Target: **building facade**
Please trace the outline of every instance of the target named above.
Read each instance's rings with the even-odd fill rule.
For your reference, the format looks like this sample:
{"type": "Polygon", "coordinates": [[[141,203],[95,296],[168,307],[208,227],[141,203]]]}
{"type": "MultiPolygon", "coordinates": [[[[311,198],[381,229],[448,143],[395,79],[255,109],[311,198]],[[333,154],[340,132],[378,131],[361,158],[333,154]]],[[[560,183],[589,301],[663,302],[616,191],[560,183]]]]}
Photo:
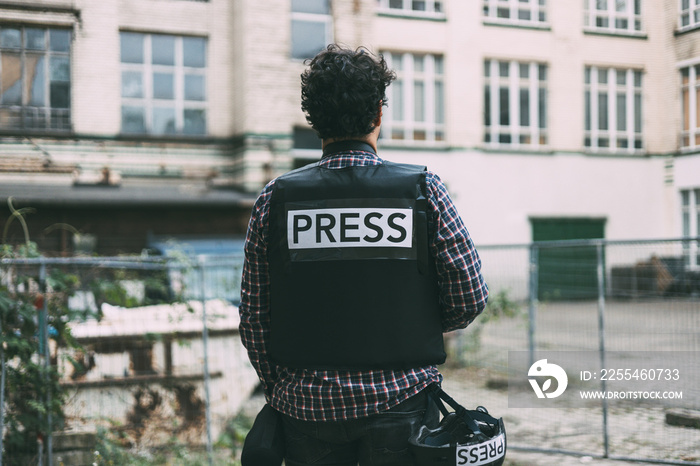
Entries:
{"type": "MultiPolygon", "coordinates": [[[[274,176],[319,157],[320,143],[300,111],[299,80],[306,59],[331,42],[366,47],[384,55],[399,77],[390,88],[383,119],[380,155],[389,160],[426,164],[444,179],[477,244],[527,243],[531,240],[582,237],[637,239],[699,235],[700,222],[700,46],[700,10],[687,0],[593,0],[566,2],[539,0],[483,0],[477,3],[452,0],[137,0],[50,0],[2,1],[0,12],[0,195],[14,198],[14,208],[35,208],[27,217],[32,232],[51,250],[69,253],[81,247],[76,238],[91,239],[97,253],[137,251],[164,237],[242,237],[257,191],[274,176]]],[[[686,260],[700,266],[696,243],[690,243],[686,260]]],[[[13,223],[7,234],[17,240],[22,231],[13,223]]]]}

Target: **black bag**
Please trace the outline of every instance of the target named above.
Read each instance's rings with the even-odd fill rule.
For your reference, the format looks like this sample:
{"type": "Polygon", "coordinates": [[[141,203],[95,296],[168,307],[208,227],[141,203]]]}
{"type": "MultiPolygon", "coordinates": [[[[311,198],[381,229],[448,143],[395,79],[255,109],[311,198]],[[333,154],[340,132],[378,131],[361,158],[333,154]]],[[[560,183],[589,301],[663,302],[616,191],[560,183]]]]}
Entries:
{"type": "Polygon", "coordinates": [[[284,457],[284,446],[283,423],[280,414],[268,404],[266,404],[257,415],[253,425],[244,442],[241,459],[242,466],[280,466],[284,457]]]}
{"type": "Polygon", "coordinates": [[[427,388],[429,397],[433,400],[444,417],[435,429],[425,425],[420,427],[419,431],[409,439],[409,445],[418,466],[451,466],[471,464],[483,466],[502,466],[505,459],[507,444],[505,428],[502,418],[492,417],[485,408],[480,406],[475,410],[467,410],[448,395],[435,383],[427,388]],[[451,413],[444,404],[445,403],[455,411],[451,413]]]}

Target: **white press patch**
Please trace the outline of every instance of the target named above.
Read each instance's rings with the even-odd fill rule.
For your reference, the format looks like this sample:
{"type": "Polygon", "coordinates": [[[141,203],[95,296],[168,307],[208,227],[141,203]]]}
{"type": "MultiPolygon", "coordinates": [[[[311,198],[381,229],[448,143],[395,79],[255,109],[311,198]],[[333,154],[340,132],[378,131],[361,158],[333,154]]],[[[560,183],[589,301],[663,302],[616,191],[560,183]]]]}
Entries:
{"type": "Polygon", "coordinates": [[[456,465],[480,466],[488,464],[505,456],[506,451],[505,438],[505,434],[501,434],[481,444],[467,445],[457,445],[456,454],[456,465]]]}
{"type": "Polygon", "coordinates": [[[347,247],[386,247],[411,248],[413,243],[413,211],[409,208],[323,208],[319,209],[289,210],[287,214],[288,249],[342,248],[347,247]]]}

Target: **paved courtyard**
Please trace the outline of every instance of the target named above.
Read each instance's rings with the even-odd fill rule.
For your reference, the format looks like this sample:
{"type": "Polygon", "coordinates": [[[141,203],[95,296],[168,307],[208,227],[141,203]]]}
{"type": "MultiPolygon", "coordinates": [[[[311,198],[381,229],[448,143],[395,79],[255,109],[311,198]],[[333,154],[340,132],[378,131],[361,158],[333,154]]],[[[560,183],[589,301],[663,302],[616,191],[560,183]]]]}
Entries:
{"type": "MultiPolygon", "coordinates": [[[[487,388],[490,376],[488,370],[462,369],[442,369],[445,380],[443,387],[450,395],[467,408],[483,405],[493,414],[504,418],[510,447],[519,447],[551,450],[550,454],[508,449],[508,464],[515,466],[567,466],[584,464],[607,465],[635,463],[600,459],[603,454],[602,419],[600,410],[591,408],[550,409],[508,408],[508,393],[505,388],[493,389],[487,388]],[[557,454],[553,451],[581,452],[579,455],[557,454]]],[[[625,406],[621,408],[611,407],[609,417],[610,455],[617,457],[664,460],[669,461],[687,461],[700,464],[700,430],[666,425],[664,408],[658,408],[625,406]]]]}
{"type": "MultiPolygon", "coordinates": [[[[594,458],[510,451],[509,456],[517,465],[615,464],[621,462],[598,459],[604,452],[602,411],[601,407],[554,409],[508,408],[507,371],[509,351],[525,351],[528,347],[528,327],[527,304],[523,304],[520,317],[491,321],[482,327],[479,351],[464,355],[467,360],[481,368],[443,369],[446,390],[465,405],[484,404],[492,413],[502,415],[506,423],[510,445],[587,453],[594,458]]],[[[700,359],[692,355],[700,353],[700,299],[656,299],[646,300],[608,300],[603,303],[604,343],[609,355],[618,352],[634,355],[659,354],[661,358],[667,357],[670,366],[680,354],[695,369],[700,359]]],[[[700,465],[700,430],[666,425],[666,407],[656,404],[629,401],[624,403],[609,403],[608,422],[610,456],[695,463],[700,465]]],[[[582,352],[597,351],[601,342],[599,330],[599,305],[597,301],[563,302],[538,302],[535,323],[535,344],[538,351],[582,352]]],[[[678,402],[684,409],[700,410],[700,383],[687,381],[698,376],[699,370],[688,374],[683,385],[683,400],[678,402]]],[[[467,331],[461,338],[474,337],[467,331]]]]}
{"type": "MultiPolygon", "coordinates": [[[[445,391],[468,409],[482,404],[493,414],[504,418],[508,435],[509,447],[506,466],[569,466],[590,464],[603,466],[643,464],[656,460],[674,464],[700,464],[700,430],[667,425],[665,421],[666,409],[662,406],[628,403],[610,406],[608,418],[609,452],[612,457],[643,459],[644,462],[602,459],[604,449],[602,411],[598,407],[555,409],[509,408],[507,384],[504,380],[503,371],[507,366],[509,350],[527,350],[527,317],[523,315],[517,318],[491,321],[481,330],[481,347],[477,353],[462,355],[481,366],[456,367],[442,366],[445,391]],[[549,452],[522,451],[513,447],[549,450],[549,452]],[[576,454],[560,454],[556,451],[576,452],[576,454]]],[[[650,301],[610,301],[605,303],[605,335],[607,348],[616,351],[700,351],[700,300],[659,300],[650,301]]],[[[536,340],[538,349],[562,351],[593,351],[599,349],[598,304],[594,302],[538,303],[536,340]]],[[[263,401],[259,398],[246,406],[254,415],[263,401]]],[[[695,400],[689,408],[700,409],[695,400]]],[[[468,331],[462,338],[471,337],[468,331]]]]}

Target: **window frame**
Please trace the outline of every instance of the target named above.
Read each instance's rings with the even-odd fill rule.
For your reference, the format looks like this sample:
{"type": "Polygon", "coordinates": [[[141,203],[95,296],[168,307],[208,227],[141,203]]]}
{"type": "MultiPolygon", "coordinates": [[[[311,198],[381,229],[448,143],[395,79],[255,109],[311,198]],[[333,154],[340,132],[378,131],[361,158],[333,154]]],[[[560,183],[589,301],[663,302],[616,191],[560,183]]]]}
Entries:
{"type": "MultiPolygon", "coordinates": [[[[700,187],[692,187],[679,190],[681,214],[681,236],[684,238],[700,238],[700,187]]],[[[700,270],[700,240],[683,240],[683,254],[685,266],[693,270],[700,270]]]]}
{"type": "Polygon", "coordinates": [[[645,36],[643,20],[642,0],[623,0],[625,3],[625,11],[619,13],[616,9],[616,2],[621,0],[606,0],[607,6],[605,10],[601,10],[597,9],[596,4],[598,0],[584,0],[584,30],[590,32],[599,32],[620,35],[641,36],[645,36]],[[628,27],[624,28],[616,26],[618,20],[627,20],[628,27]],[[599,25],[597,23],[599,19],[607,21],[607,26],[599,25]],[[639,28],[635,27],[639,24],[639,28]]]}
{"type": "Polygon", "coordinates": [[[381,136],[382,143],[395,145],[417,145],[440,146],[446,145],[446,105],[445,96],[446,92],[445,57],[440,54],[384,51],[383,55],[389,68],[395,71],[397,78],[388,90],[388,106],[383,109],[381,136]],[[415,95],[418,83],[422,83],[423,93],[423,101],[421,109],[424,116],[422,122],[416,118],[416,102],[415,95]],[[423,57],[423,71],[416,71],[416,57],[423,57]],[[395,91],[401,87],[401,103],[396,105],[395,91]],[[395,113],[399,105],[404,116],[400,121],[396,118],[395,113]],[[396,67],[397,57],[401,57],[402,67],[396,67]],[[442,102],[438,102],[439,94],[438,88],[442,89],[442,102]],[[425,139],[415,138],[422,131],[425,135],[425,139]],[[438,67],[438,62],[442,68],[440,73],[438,67]],[[402,137],[393,137],[402,133],[402,137]]]}
{"type": "Polygon", "coordinates": [[[700,27],[700,4],[696,4],[693,0],[678,0],[678,31],[686,31],[695,29],[700,27]],[[685,16],[688,20],[688,24],[682,24],[685,16]],[[684,3],[687,2],[687,7],[684,8],[684,3]]]}
{"type": "Polygon", "coordinates": [[[318,13],[300,12],[294,10],[294,3],[290,1],[290,30],[289,55],[292,60],[303,60],[311,58],[316,54],[308,56],[296,56],[295,51],[293,29],[293,22],[302,22],[320,24],[324,24],[324,43],[319,52],[325,48],[329,44],[333,42],[333,22],[332,5],[330,0],[325,0],[327,8],[327,13],[318,13]]]}
{"type": "MultiPolygon", "coordinates": [[[[5,131],[26,131],[40,133],[69,133],[73,131],[72,123],[73,71],[72,55],[74,34],[71,27],[53,27],[41,24],[37,25],[8,23],[0,25],[0,29],[18,29],[20,33],[20,43],[18,47],[0,46],[0,74],[2,69],[2,58],[5,54],[18,56],[20,69],[20,103],[0,104],[0,113],[8,112],[7,120],[11,122],[16,117],[17,125],[3,125],[1,129],[5,131]],[[44,105],[31,105],[30,90],[33,86],[27,73],[27,56],[36,56],[41,55],[42,60],[36,60],[41,63],[43,76],[42,91],[44,98],[44,105]],[[52,83],[68,83],[67,107],[52,107],[52,83]],[[68,51],[51,50],[51,31],[60,31],[68,33],[68,51]],[[61,59],[67,59],[68,67],[68,80],[52,78],[52,64],[54,58],[61,59]],[[44,34],[44,49],[30,48],[27,43],[27,30],[42,30],[44,34]],[[43,119],[44,125],[38,124],[43,119]]],[[[39,73],[34,73],[34,78],[39,73]]]]}
{"type": "Polygon", "coordinates": [[[520,26],[532,28],[549,28],[549,22],[547,12],[547,0],[483,0],[483,13],[484,22],[488,24],[516,26],[520,26]],[[530,19],[522,19],[518,17],[521,11],[530,11],[530,19]],[[508,17],[499,17],[499,10],[506,10],[510,13],[508,17]],[[529,3],[529,8],[524,7],[529,3]],[[542,14],[543,19],[539,19],[542,14]]]}
{"type": "Polygon", "coordinates": [[[636,68],[599,67],[587,64],[584,68],[584,151],[594,153],[614,153],[643,154],[645,150],[643,131],[644,114],[643,97],[643,71],[636,68]],[[622,91],[625,97],[625,107],[624,120],[626,127],[623,131],[618,129],[619,113],[618,99],[622,91]],[[604,115],[607,128],[601,128],[601,123],[600,99],[604,95],[607,100],[607,110],[604,115]],[[618,84],[618,72],[625,72],[625,85],[618,84]],[[627,140],[627,147],[619,147],[617,142],[627,140]],[[605,73],[605,83],[600,82],[601,72],[605,73]],[[599,142],[607,138],[608,146],[603,145],[599,142]],[[639,75],[639,86],[636,84],[639,75]]]}
{"type": "Polygon", "coordinates": [[[143,61],[139,63],[124,62],[120,57],[120,88],[121,122],[120,131],[121,135],[156,137],[190,137],[199,138],[208,136],[209,95],[207,78],[209,67],[208,52],[209,46],[207,37],[153,33],[145,33],[126,30],[121,30],[120,35],[120,54],[122,34],[137,34],[143,37],[143,61]],[[152,41],[154,36],[169,37],[174,39],[174,61],[173,65],[154,64],[152,57],[152,41]],[[204,65],[200,67],[184,65],[184,42],[185,38],[194,38],[204,40],[205,46],[204,65]],[[170,108],[174,109],[175,132],[155,132],[153,120],[154,109],[159,107],[164,108],[170,108]],[[124,124],[124,107],[142,107],[144,112],[144,132],[125,131],[124,124]],[[154,74],[160,72],[164,74],[173,73],[173,98],[159,98],[155,96],[155,87],[153,83],[154,74]],[[185,114],[187,110],[203,110],[204,122],[204,131],[200,133],[185,133],[185,114]],[[124,96],[124,73],[140,73],[142,78],[142,97],[124,96]],[[185,99],[185,82],[187,76],[199,76],[203,81],[204,98],[200,100],[185,99]]]}
{"type": "Polygon", "coordinates": [[[484,70],[483,76],[484,104],[483,108],[484,116],[483,122],[484,128],[483,143],[486,147],[504,149],[547,150],[549,146],[548,113],[548,87],[549,67],[547,63],[536,61],[522,61],[507,59],[486,58],[483,62],[484,70]],[[527,89],[528,100],[527,111],[528,122],[535,122],[522,127],[521,120],[523,107],[521,105],[521,89],[527,89]],[[501,92],[507,90],[508,101],[507,112],[507,124],[501,123],[502,119],[501,92]],[[508,76],[501,76],[500,68],[503,63],[508,66],[508,76]],[[521,66],[527,66],[528,76],[524,81],[521,76],[521,66]],[[530,142],[522,142],[522,138],[529,139],[530,142]],[[511,141],[501,141],[507,137],[511,141]],[[542,69],[545,77],[541,79],[542,69]],[[544,103],[539,102],[542,95],[544,103]]]}
{"type": "Polygon", "coordinates": [[[422,0],[425,4],[425,10],[417,10],[413,8],[414,0],[393,0],[402,2],[401,8],[391,7],[392,0],[378,0],[378,4],[377,9],[379,13],[394,16],[421,18],[437,19],[441,20],[446,19],[445,4],[445,0],[422,0]]]}
{"type": "Polygon", "coordinates": [[[681,127],[678,144],[681,152],[697,152],[700,148],[700,58],[694,59],[682,62],[677,65],[680,77],[681,127]],[[686,83],[683,73],[687,68],[688,72],[688,78],[686,83]],[[687,104],[684,93],[688,92],[687,104]],[[694,88],[695,92],[691,92],[694,88]]]}

